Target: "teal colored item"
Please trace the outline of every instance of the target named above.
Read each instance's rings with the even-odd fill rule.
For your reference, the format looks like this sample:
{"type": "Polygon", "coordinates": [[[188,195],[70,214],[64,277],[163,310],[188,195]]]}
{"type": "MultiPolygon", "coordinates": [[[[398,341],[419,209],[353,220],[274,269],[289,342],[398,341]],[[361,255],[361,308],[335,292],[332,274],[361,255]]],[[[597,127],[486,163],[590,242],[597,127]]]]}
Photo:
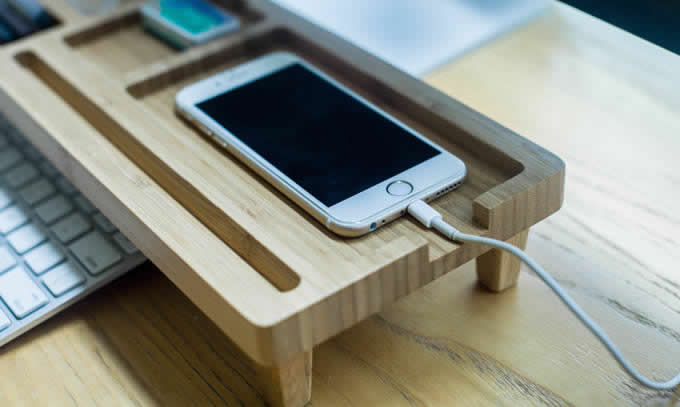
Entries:
{"type": "Polygon", "coordinates": [[[224,10],[204,0],[153,0],[143,5],[140,9],[146,29],[153,34],[173,47],[181,50],[216,38],[238,29],[240,25],[238,18],[224,10]]]}
{"type": "Polygon", "coordinates": [[[160,13],[162,17],[192,34],[198,34],[206,32],[225,23],[227,20],[215,7],[210,4],[200,0],[160,0],[160,13]]]}

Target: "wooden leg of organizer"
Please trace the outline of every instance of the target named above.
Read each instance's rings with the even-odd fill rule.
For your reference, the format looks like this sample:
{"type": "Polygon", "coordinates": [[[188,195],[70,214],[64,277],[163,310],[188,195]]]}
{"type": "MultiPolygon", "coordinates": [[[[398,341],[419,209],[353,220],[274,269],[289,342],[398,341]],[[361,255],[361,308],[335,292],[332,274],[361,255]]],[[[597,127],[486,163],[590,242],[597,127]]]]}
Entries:
{"type": "MultiPolygon", "coordinates": [[[[518,279],[521,264],[520,260],[506,252],[497,249],[493,249],[476,259],[477,263],[476,267],[478,278],[481,284],[488,289],[495,292],[501,292],[515,285],[518,279]]],[[[526,247],[529,230],[527,229],[506,241],[522,249],[526,247]]]]}
{"type": "Polygon", "coordinates": [[[257,370],[258,382],[269,404],[273,407],[302,407],[308,403],[311,399],[312,371],[312,350],[301,354],[296,358],[281,365],[269,367],[258,366],[257,370]]]}

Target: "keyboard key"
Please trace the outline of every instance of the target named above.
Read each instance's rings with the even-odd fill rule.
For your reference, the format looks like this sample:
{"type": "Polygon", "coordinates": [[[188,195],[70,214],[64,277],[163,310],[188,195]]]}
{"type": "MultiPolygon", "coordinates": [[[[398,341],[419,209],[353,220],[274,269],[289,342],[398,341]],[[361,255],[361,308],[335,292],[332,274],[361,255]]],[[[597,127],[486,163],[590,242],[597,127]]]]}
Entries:
{"type": "Polygon", "coordinates": [[[43,276],[43,282],[50,292],[56,297],[61,296],[75,287],[85,283],[85,277],[80,273],[75,265],[70,262],[66,262],[54,268],[43,276]]]}
{"type": "Polygon", "coordinates": [[[62,243],[68,243],[91,229],[91,224],[79,213],[73,213],[55,224],[50,228],[62,243]]]}
{"type": "Polygon", "coordinates": [[[78,240],[69,246],[71,250],[78,259],[86,268],[91,274],[96,275],[101,273],[122,259],[120,252],[99,232],[94,231],[78,240]]]}
{"type": "Polygon", "coordinates": [[[122,233],[118,232],[113,237],[117,244],[122,248],[125,253],[130,255],[135,253],[139,251],[135,245],[125,236],[122,233]]]}
{"type": "Polygon", "coordinates": [[[36,275],[40,275],[44,273],[54,266],[60,263],[64,258],[64,254],[58,245],[50,241],[48,241],[28,252],[24,257],[24,261],[36,275]]]}
{"type": "Polygon", "coordinates": [[[22,149],[24,153],[30,160],[35,161],[42,159],[42,156],[40,152],[34,147],[29,143],[22,147],[22,149]]]}
{"type": "Polygon", "coordinates": [[[24,163],[9,171],[5,174],[5,178],[8,185],[13,188],[18,188],[22,186],[36,178],[40,174],[36,167],[29,163],[24,163]]]}
{"type": "Polygon", "coordinates": [[[78,192],[78,191],[66,178],[62,176],[62,177],[58,178],[56,182],[58,187],[64,194],[68,195],[72,195],[78,192]]]}
{"type": "Polygon", "coordinates": [[[8,327],[11,323],[7,316],[5,315],[3,311],[0,310],[0,331],[1,331],[8,327]]]}
{"type": "Polygon", "coordinates": [[[11,138],[8,133],[9,129],[11,125],[9,123],[6,119],[7,118],[2,117],[1,119],[0,117],[0,133],[4,134],[7,138],[9,142],[12,142],[11,138]]]}
{"type": "Polygon", "coordinates": [[[32,280],[28,276],[22,268],[17,267],[0,276],[0,296],[10,309],[16,318],[20,319],[25,317],[44,305],[48,302],[48,298],[32,280]]]}
{"type": "Polygon", "coordinates": [[[16,262],[10,252],[6,247],[0,247],[0,274],[16,264],[16,262]]]}
{"type": "Polygon", "coordinates": [[[0,212],[0,234],[6,234],[10,232],[28,221],[26,214],[20,208],[16,206],[11,206],[1,211],[0,212]]]}
{"type": "Polygon", "coordinates": [[[118,231],[117,230],[116,226],[111,223],[103,214],[99,213],[93,217],[94,222],[105,232],[108,233],[112,233],[116,231],[118,231]]]}
{"type": "Polygon", "coordinates": [[[13,202],[13,199],[9,192],[6,190],[1,186],[0,187],[0,209],[2,209],[6,207],[13,202]]]}
{"type": "Polygon", "coordinates": [[[34,224],[27,224],[17,229],[8,235],[7,240],[17,253],[23,254],[46,240],[46,236],[40,228],[34,224]]]}
{"type": "Polygon", "coordinates": [[[18,146],[22,146],[28,143],[24,136],[10,123],[8,123],[6,127],[6,135],[11,139],[14,144],[18,146]]]}
{"type": "Polygon", "coordinates": [[[74,198],[74,201],[77,207],[81,209],[85,214],[89,215],[97,211],[96,207],[88,200],[83,196],[81,195],[74,198]]]}
{"type": "Polygon", "coordinates": [[[39,205],[35,209],[36,213],[45,223],[50,224],[73,210],[73,204],[62,195],[58,195],[39,205]]]}
{"type": "Polygon", "coordinates": [[[56,193],[56,189],[54,185],[46,179],[43,178],[25,187],[21,190],[19,192],[20,195],[26,203],[32,206],[56,193]]]}
{"type": "Polygon", "coordinates": [[[10,147],[0,151],[0,172],[3,172],[9,169],[18,163],[23,159],[23,156],[19,150],[14,147],[10,147]]]}
{"type": "Polygon", "coordinates": [[[47,162],[49,161],[44,161],[40,166],[41,171],[47,176],[51,178],[53,178],[61,174],[59,172],[51,163],[47,162]]]}
{"type": "Polygon", "coordinates": [[[19,150],[13,147],[11,147],[4,150],[0,151],[0,172],[3,172],[18,163],[23,157],[19,150]]]}

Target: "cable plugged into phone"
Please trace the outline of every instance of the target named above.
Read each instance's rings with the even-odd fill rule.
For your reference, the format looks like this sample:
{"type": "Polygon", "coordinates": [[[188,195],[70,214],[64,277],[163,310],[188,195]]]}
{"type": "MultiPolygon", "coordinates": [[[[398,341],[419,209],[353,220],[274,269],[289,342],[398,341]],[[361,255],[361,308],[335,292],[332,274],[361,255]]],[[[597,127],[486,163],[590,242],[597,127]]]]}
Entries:
{"type": "Polygon", "coordinates": [[[657,390],[672,390],[680,384],[680,373],[669,381],[663,382],[651,380],[639,373],[623,355],[602,329],[566,292],[551,275],[546,272],[538,263],[517,247],[499,240],[463,233],[443,220],[442,215],[421,199],[408,206],[408,213],[415,218],[427,228],[433,228],[452,240],[456,241],[482,244],[506,251],[518,258],[536,273],[539,277],[563,302],[601,342],[627,373],[644,386],[657,390]]]}

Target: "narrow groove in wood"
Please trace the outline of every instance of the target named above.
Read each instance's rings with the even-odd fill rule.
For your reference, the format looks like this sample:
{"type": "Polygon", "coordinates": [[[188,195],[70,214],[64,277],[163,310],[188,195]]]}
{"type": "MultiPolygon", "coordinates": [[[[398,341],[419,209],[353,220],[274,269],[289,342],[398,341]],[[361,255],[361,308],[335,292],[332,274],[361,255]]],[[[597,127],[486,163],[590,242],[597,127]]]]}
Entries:
{"type": "MultiPolygon", "coordinates": [[[[121,29],[134,25],[142,23],[142,18],[139,12],[139,5],[135,5],[124,7],[112,14],[95,20],[80,28],[76,28],[75,30],[64,37],[64,42],[72,47],[78,47],[112,34],[121,29]]],[[[242,29],[264,18],[260,12],[248,6],[245,1],[237,0],[235,1],[222,2],[224,8],[238,16],[242,29]]]]}
{"type": "Polygon", "coordinates": [[[114,14],[95,21],[91,23],[74,33],[65,36],[64,41],[72,47],[77,47],[98,39],[122,28],[139,23],[141,19],[137,10],[138,6],[135,5],[134,8],[128,7],[121,9],[114,14]]]}
{"type": "MultiPolygon", "coordinates": [[[[15,55],[17,61],[57,94],[84,119],[115,145],[135,163],[135,157],[147,156],[156,157],[144,151],[144,147],[122,127],[114,121],[102,110],[66,81],[37,55],[30,51],[15,55]]],[[[277,289],[283,292],[292,290],[300,284],[300,276],[255,239],[245,239],[241,245],[224,243],[236,251],[240,256],[277,289]]],[[[172,171],[160,160],[156,159],[154,161],[148,160],[146,168],[148,174],[181,204],[188,197],[197,197],[201,194],[183,178],[168,176],[172,171]],[[173,188],[168,188],[170,182],[173,188]]],[[[213,218],[230,218],[222,216],[222,212],[205,200],[201,200],[202,205],[184,205],[192,214],[196,215],[196,211],[214,214],[213,218]]],[[[204,222],[207,227],[214,232],[215,224],[204,222]]],[[[238,223],[232,222],[229,226],[240,230],[238,223]]],[[[197,219],[204,220],[200,215],[197,219]]],[[[239,234],[245,234],[242,230],[239,234]]]]}
{"type": "MultiPolygon", "coordinates": [[[[272,33],[278,33],[282,30],[264,20],[253,24],[245,28],[237,35],[224,38],[193,49],[181,54],[171,56],[150,67],[144,67],[129,73],[126,88],[129,94],[137,99],[141,99],[162,89],[169,84],[180,82],[188,77],[211,69],[225,62],[245,53],[244,49],[251,49],[262,43],[264,38],[271,39],[272,33]]],[[[274,40],[269,44],[273,46],[279,42],[274,40]]]]}

